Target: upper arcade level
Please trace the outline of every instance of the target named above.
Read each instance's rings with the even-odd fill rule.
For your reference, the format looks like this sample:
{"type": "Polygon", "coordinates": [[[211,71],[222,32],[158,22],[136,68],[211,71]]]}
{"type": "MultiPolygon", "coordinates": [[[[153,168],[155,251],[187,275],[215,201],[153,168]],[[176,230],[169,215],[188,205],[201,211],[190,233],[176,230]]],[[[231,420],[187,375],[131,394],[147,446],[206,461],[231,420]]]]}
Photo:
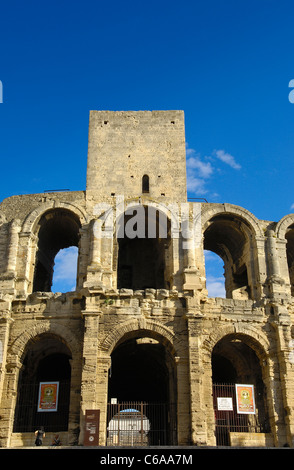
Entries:
{"type": "Polygon", "coordinates": [[[294,215],[290,214],[277,223],[257,220],[248,210],[230,204],[188,203],[166,205],[155,201],[144,202],[135,200],[128,200],[118,206],[113,199],[103,203],[95,213],[88,212],[86,193],[78,192],[74,195],[69,193],[18,196],[6,199],[1,205],[0,248],[2,255],[0,263],[1,296],[22,299],[35,292],[50,292],[56,254],[64,248],[75,246],[78,252],[76,292],[84,289],[115,300],[129,296],[144,297],[144,292],[156,292],[155,296],[173,297],[177,292],[182,299],[186,294],[205,302],[207,298],[206,281],[206,269],[204,251],[211,251],[220,256],[223,261],[227,301],[250,301],[262,304],[266,299],[281,303],[291,301],[294,289],[293,263],[294,255],[294,215]]]}
{"type": "Polygon", "coordinates": [[[159,292],[175,292],[202,300],[207,299],[206,270],[204,252],[211,251],[221,257],[224,267],[226,300],[262,303],[266,299],[273,304],[287,302],[294,296],[294,214],[286,216],[279,222],[261,221],[245,209],[231,204],[187,203],[184,113],[180,111],[130,111],[126,112],[90,111],[87,174],[87,186],[85,191],[47,193],[9,197],[0,204],[0,287],[2,296],[23,299],[36,292],[51,292],[56,256],[63,249],[75,247],[78,252],[75,291],[87,290],[98,293],[113,292],[113,296],[139,295],[149,289],[159,292]]]}

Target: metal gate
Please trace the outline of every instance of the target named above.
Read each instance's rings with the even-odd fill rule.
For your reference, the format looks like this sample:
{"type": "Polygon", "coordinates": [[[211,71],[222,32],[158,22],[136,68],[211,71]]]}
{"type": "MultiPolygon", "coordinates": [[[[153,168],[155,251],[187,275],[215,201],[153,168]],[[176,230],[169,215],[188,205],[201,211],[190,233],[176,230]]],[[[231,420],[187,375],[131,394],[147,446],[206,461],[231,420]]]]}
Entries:
{"type": "Polygon", "coordinates": [[[19,385],[18,390],[18,397],[15,412],[13,432],[34,432],[38,426],[42,426],[45,428],[45,432],[53,432],[68,431],[69,403],[70,383],[69,381],[59,382],[58,408],[56,412],[45,412],[39,413],[37,410],[39,387],[39,382],[35,383],[24,383],[19,385]]]}
{"type": "Polygon", "coordinates": [[[162,445],[167,445],[171,444],[172,438],[173,422],[171,410],[167,403],[126,402],[119,403],[108,403],[107,431],[107,446],[139,446],[162,445]]]}
{"type": "Polygon", "coordinates": [[[235,384],[213,384],[213,398],[215,421],[216,444],[219,446],[230,446],[230,432],[253,432],[258,433],[265,432],[269,432],[269,425],[264,408],[263,403],[262,391],[255,388],[256,400],[258,405],[256,414],[238,414],[237,410],[235,390],[235,384]],[[226,397],[232,399],[233,409],[229,411],[219,410],[217,404],[217,398],[226,397]]]}

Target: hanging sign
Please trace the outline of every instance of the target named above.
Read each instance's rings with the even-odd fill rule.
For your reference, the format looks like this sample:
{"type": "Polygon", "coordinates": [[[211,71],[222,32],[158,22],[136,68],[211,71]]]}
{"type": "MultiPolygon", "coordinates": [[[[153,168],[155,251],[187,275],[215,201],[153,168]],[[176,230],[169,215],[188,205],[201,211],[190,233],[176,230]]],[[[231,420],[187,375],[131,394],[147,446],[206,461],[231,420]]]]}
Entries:
{"type": "Polygon", "coordinates": [[[254,386],[252,385],[240,384],[235,384],[236,390],[237,413],[242,414],[255,414],[255,405],[254,390],[254,386]]]}
{"type": "Polygon", "coordinates": [[[57,412],[58,400],[59,382],[40,382],[39,388],[38,403],[37,412],[57,412]]]}
{"type": "Polygon", "coordinates": [[[233,401],[231,397],[217,397],[217,409],[220,411],[233,411],[233,401]]]}

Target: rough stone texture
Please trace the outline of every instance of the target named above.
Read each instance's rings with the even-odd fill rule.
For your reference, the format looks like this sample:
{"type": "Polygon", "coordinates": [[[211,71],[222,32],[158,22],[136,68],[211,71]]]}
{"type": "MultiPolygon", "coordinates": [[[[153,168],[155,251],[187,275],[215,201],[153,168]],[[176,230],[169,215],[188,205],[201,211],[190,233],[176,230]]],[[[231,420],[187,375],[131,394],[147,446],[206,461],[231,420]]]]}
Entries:
{"type": "Polygon", "coordinates": [[[170,443],[177,445],[217,445],[212,394],[213,373],[212,363],[215,357],[227,359],[233,365],[240,383],[263,384],[262,398],[267,414],[269,426],[265,434],[251,432],[231,435],[231,443],[238,445],[268,445],[293,447],[294,359],[293,323],[294,215],[290,214],[278,222],[259,220],[246,209],[229,204],[187,203],[186,190],[184,119],[182,111],[124,112],[92,111],[90,115],[87,191],[16,196],[5,199],[0,206],[0,402],[0,445],[17,446],[32,443],[32,433],[15,431],[16,406],[23,374],[29,374],[40,361],[54,353],[70,356],[70,383],[68,431],[60,433],[64,444],[83,444],[85,409],[100,409],[100,445],[106,444],[108,388],[113,354],[121,346],[134,341],[151,352],[167,373],[168,400],[174,425],[170,443]],[[166,238],[155,237],[152,243],[141,245],[136,241],[129,246],[115,236],[111,216],[123,213],[127,206],[133,208],[155,208],[169,220],[166,238]],[[51,293],[50,288],[55,256],[58,250],[76,244],[79,251],[76,291],[64,293],[51,293]],[[222,257],[224,264],[227,298],[208,298],[206,289],[204,249],[213,251],[222,257]],[[196,227],[192,234],[184,234],[184,210],[187,210],[190,227],[196,227]],[[149,176],[149,191],[143,191],[142,179],[145,174],[149,176]]]}

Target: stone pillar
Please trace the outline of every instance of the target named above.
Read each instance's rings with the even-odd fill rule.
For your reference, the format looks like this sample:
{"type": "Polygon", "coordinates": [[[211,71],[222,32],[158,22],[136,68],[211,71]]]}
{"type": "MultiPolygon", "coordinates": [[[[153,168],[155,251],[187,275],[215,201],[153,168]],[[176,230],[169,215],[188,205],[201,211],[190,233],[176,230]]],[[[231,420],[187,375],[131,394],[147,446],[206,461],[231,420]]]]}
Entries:
{"type": "Polygon", "coordinates": [[[18,235],[20,231],[20,221],[18,220],[13,220],[11,223],[10,228],[10,232],[8,249],[7,260],[7,271],[10,272],[14,272],[16,268],[16,264],[18,247],[18,235]]]}
{"type": "Polygon", "coordinates": [[[200,289],[205,286],[200,282],[200,275],[199,271],[196,266],[195,255],[195,243],[193,237],[182,242],[185,255],[185,267],[183,271],[184,278],[183,285],[183,290],[202,290],[200,289]]]}
{"type": "Polygon", "coordinates": [[[177,357],[175,358],[177,369],[177,434],[178,434],[177,438],[178,442],[177,445],[181,446],[185,445],[189,445],[191,440],[190,435],[191,435],[190,428],[190,394],[189,373],[189,369],[188,358],[184,357],[177,357]]]}
{"type": "Polygon", "coordinates": [[[81,385],[82,358],[80,354],[74,358],[69,360],[71,368],[71,375],[70,398],[69,416],[68,423],[68,445],[77,445],[79,438],[79,434],[81,430],[80,425],[80,396],[79,392],[81,385]]]}
{"type": "Polygon", "coordinates": [[[79,439],[79,443],[83,445],[84,437],[85,410],[98,409],[97,392],[98,362],[98,336],[100,312],[95,311],[85,310],[82,314],[84,321],[84,332],[83,355],[83,366],[81,384],[81,415],[80,424],[81,430],[79,439]]]}
{"type": "Polygon", "coordinates": [[[33,264],[35,260],[31,258],[36,255],[36,243],[37,239],[33,234],[24,232],[20,232],[19,235],[18,263],[17,270],[16,288],[19,296],[26,296],[28,292],[30,286],[33,282],[34,274],[33,269],[33,264]],[[31,247],[34,246],[34,248],[31,247]]]}
{"type": "Polygon", "coordinates": [[[82,288],[84,283],[87,278],[87,268],[89,261],[89,252],[88,254],[89,247],[89,239],[88,226],[84,226],[80,228],[79,233],[80,237],[79,242],[79,247],[78,265],[77,288],[82,288]]]}
{"type": "Polygon", "coordinates": [[[86,281],[84,283],[84,287],[95,288],[101,288],[103,283],[102,278],[102,274],[103,270],[101,264],[101,220],[97,219],[92,221],[90,225],[90,234],[89,232],[90,246],[88,264],[86,271],[87,271],[86,281]]]}
{"type": "Polygon", "coordinates": [[[0,314],[0,404],[1,402],[3,389],[3,385],[5,374],[7,348],[9,338],[10,326],[13,322],[13,321],[9,315],[8,311],[9,307],[8,302],[0,302],[1,313],[0,314]]]}
{"type": "Polygon", "coordinates": [[[14,294],[15,283],[17,267],[17,261],[18,245],[20,228],[20,224],[19,220],[14,220],[10,223],[9,230],[9,234],[7,250],[6,265],[6,272],[1,275],[1,289],[2,293],[14,294]]]}
{"type": "Polygon", "coordinates": [[[206,414],[204,410],[203,395],[202,391],[203,387],[203,367],[201,361],[200,347],[201,325],[201,320],[202,316],[196,313],[187,313],[186,317],[187,319],[189,354],[189,371],[190,391],[191,413],[191,437],[192,445],[207,445],[207,433],[206,414]]]}
{"type": "Polygon", "coordinates": [[[251,287],[252,291],[251,296],[252,299],[259,299],[265,296],[263,287],[266,281],[266,275],[267,267],[266,269],[265,248],[265,237],[255,237],[255,244],[253,240],[254,248],[250,258],[251,262],[247,264],[248,274],[248,283],[251,278],[251,287]]]}
{"type": "Polygon", "coordinates": [[[277,356],[279,367],[279,391],[282,399],[281,408],[284,415],[284,424],[277,427],[277,438],[279,446],[289,445],[290,447],[294,447],[294,372],[293,341],[291,338],[291,324],[284,324],[276,322],[274,324],[276,332],[277,344],[277,356]]]}
{"type": "Polygon", "coordinates": [[[111,364],[111,357],[106,355],[98,357],[98,367],[97,390],[97,397],[98,409],[100,409],[100,417],[99,440],[99,445],[107,445],[107,413],[108,391],[108,385],[109,371],[111,364]]]}
{"type": "Polygon", "coordinates": [[[269,264],[269,275],[267,280],[269,288],[269,295],[275,302],[279,302],[284,299],[288,300],[291,294],[290,291],[290,286],[287,287],[285,278],[281,276],[280,264],[279,260],[279,256],[280,246],[284,252],[285,240],[277,240],[272,230],[269,230],[268,234],[267,243],[267,256],[269,264]]]}
{"type": "Polygon", "coordinates": [[[0,446],[9,447],[12,433],[13,432],[14,416],[15,409],[16,405],[19,372],[22,365],[17,356],[9,360],[6,365],[6,370],[1,404],[0,436],[0,446]]]}

